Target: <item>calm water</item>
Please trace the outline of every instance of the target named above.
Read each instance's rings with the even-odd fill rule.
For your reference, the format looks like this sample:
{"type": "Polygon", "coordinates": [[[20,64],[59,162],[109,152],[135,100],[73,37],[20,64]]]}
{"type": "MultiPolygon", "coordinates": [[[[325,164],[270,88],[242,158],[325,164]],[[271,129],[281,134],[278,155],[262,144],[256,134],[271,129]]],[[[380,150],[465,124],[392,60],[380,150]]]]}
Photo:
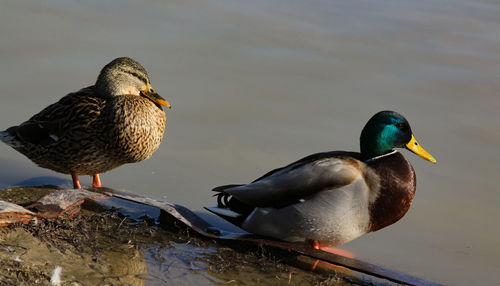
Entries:
{"type": "MultiPolygon", "coordinates": [[[[231,0],[131,1],[52,1],[3,1],[0,5],[0,129],[19,123],[67,93],[93,83],[103,65],[117,56],[131,56],[143,63],[150,73],[153,85],[174,107],[167,111],[167,135],[158,152],[148,161],[123,167],[101,176],[105,186],[182,204],[194,209],[214,202],[210,188],[221,184],[248,182],[268,171],[315,152],[331,150],[358,150],[358,136],[365,122],[377,111],[393,108],[407,117],[418,140],[439,161],[436,166],[403,150],[416,169],[418,181],[417,194],[410,212],[397,224],[344,245],[361,259],[443,283],[457,285],[490,285],[499,281],[500,257],[500,181],[499,177],[500,143],[500,3],[496,1],[239,1],[231,0]]],[[[0,144],[0,188],[39,176],[55,176],[68,181],[70,177],[39,168],[6,145],[0,144]]],[[[91,179],[83,178],[83,184],[89,184],[91,179]]]]}

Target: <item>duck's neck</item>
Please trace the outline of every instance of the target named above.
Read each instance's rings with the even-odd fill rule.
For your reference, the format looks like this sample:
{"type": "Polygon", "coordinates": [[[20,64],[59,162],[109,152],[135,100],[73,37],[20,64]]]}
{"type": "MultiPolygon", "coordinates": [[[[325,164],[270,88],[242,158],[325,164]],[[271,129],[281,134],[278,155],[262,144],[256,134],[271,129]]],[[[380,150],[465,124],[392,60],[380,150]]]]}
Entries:
{"type": "Polygon", "coordinates": [[[361,159],[364,161],[372,159],[381,156],[391,153],[395,151],[385,140],[376,140],[379,138],[375,138],[375,140],[366,140],[362,137],[360,141],[360,143],[361,159]]]}
{"type": "Polygon", "coordinates": [[[366,159],[364,159],[364,162],[367,163],[384,157],[389,156],[398,152],[397,150],[393,150],[389,152],[384,154],[373,157],[366,159]]]}
{"type": "Polygon", "coordinates": [[[364,161],[392,152],[394,147],[394,133],[392,129],[379,127],[376,128],[371,125],[367,125],[363,129],[361,133],[360,140],[360,147],[361,159],[364,161]]]}

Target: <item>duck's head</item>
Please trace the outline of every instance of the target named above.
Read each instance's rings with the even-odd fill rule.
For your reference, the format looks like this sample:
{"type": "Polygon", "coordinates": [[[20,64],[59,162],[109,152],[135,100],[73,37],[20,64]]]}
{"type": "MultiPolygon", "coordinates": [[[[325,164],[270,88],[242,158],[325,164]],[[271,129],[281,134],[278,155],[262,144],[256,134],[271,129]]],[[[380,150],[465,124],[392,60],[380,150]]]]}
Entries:
{"type": "Polygon", "coordinates": [[[418,143],[413,135],[408,121],[401,115],[392,111],[381,111],[374,115],[366,124],[361,133],[360,140],[361,155],[363,160],[365,160],[391,152],[395,148],[406,148],[412,152],[429,161],[436,163],[436,160],[426,151],[418,143]]]}
{"type": "Polygon", "coordinates": [[[169,109],[171,106],[167,101],[157,94],[157,93],[151,86],[148,74],[145,68],[139,62],[127,57],[122,57],[113,60],[105,66],[104,66],[99,75],[95,84],[97,92],[102,96],[114,96],[129,95],[144,96],[159,105],[167,106],[169,109]]]}

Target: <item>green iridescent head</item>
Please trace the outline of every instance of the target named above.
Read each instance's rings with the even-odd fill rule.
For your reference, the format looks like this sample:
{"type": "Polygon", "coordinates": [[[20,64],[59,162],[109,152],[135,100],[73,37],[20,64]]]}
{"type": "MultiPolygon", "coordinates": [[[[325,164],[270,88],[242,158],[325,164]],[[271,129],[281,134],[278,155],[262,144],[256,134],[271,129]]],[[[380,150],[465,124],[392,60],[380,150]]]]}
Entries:
{"type": "Polygon", "coordinates": [[[436,163],[436,160],[420,146],[413,136],[409,123],[403,116],[398,113],[391,111],[381,111],[374,115],[366,124],[362,131],[360,138],[361,156],[363,160],[365,160],[391,152],[395,148],[406,148],[412,152],[429,161],[436,163]]]}

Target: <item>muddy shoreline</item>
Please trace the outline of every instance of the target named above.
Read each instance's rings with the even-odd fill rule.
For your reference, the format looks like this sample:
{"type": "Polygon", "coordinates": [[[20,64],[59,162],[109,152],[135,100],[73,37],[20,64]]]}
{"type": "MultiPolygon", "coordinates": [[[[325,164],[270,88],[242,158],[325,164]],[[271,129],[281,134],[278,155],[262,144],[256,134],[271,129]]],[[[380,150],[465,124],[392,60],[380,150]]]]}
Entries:
{"type": "MultiPolygon", "coordinates": [[[[56,219],[34,219],[27,223],[15,223],[0,229],[0,285],[50,285],[54,269],[61,266],[60,285],[249,285],[362,285],[385,284],[366,278],[360,279],[350,271],[330,265],[315,264],[314,271],[309,271],[316,262],[311,258],[300,256],[291,252],[247,242],[215,240],[203,237],[171,218],[167,219],[168,223],[159,224],[159,218],[150,217],[146,212],[142,215],[138,212],[132,215],[119,206],[104,206],[97,201],[87,200],[79,208],[79,212],[63,215],[56,219]]],[[[24,206],[28,206],[57,188],[53,186],[14,188],[0,191],[0,199],[24,206]]]]}

